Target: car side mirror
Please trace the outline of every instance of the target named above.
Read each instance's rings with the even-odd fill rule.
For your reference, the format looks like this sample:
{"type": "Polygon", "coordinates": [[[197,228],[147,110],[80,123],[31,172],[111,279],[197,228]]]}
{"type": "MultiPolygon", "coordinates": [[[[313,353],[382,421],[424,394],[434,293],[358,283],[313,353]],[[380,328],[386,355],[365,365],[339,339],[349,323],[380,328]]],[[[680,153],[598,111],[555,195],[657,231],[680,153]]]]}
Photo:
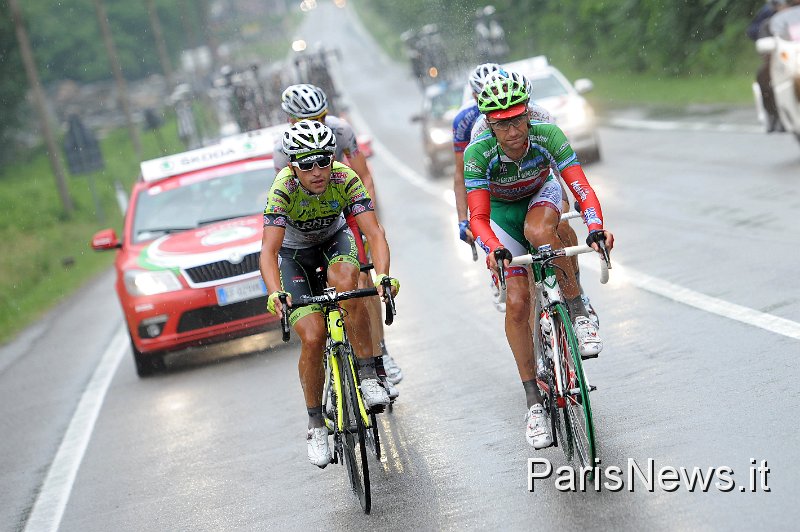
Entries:
{"type": "Polygon", "coordinates": [[[96,233],[93,237],[91,243],[92,249],[96,251],[102,251],[121,248],[122,245],[118,238],[114,229],[105,229],[96,233]]]}
{"type": "Polygon", "coordinates": [[[579,78],[574,83],[574,87],[576,91],[580,94],[584,94],[593,90],[594,86],[592,81],[588,79],[584,78],[579,78]]]}
{"type": "Polygon", "coordinates": [[[773,37],[765,37],[757,40],[755,44],[757,52],[760,54],[770,54],[775,51],[776,45],[776,39],[773,37]]]}

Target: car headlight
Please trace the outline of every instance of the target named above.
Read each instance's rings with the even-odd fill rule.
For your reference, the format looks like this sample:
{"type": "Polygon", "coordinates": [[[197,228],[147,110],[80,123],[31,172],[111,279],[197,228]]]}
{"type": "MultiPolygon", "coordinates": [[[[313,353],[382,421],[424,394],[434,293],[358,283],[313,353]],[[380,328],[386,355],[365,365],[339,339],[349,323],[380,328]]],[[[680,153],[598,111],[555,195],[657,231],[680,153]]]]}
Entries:
{"type": "Polygon", "coordinates": [[[124,282],[127,290],[131,295],[138,296],[145,296],[159,294],[179,290],[183,288],[175,274],[168,270],[151,271],[135,270],[131,270],[124,273],[124,282]]]}
{"type": "Polygon", "coordinates": [[[588,119],[586,107],[580,104],[571,106],[567,109],[563,116],[563,122],[570,125],[575,126],[586,123],[588,119]]]}
{"type": "Polygon", "coordinates": [[[431,128],[429,132],[429,136],[431,141],[435,144],[444,144],[452,142],[452,130],[445,128],[431,128]]]}

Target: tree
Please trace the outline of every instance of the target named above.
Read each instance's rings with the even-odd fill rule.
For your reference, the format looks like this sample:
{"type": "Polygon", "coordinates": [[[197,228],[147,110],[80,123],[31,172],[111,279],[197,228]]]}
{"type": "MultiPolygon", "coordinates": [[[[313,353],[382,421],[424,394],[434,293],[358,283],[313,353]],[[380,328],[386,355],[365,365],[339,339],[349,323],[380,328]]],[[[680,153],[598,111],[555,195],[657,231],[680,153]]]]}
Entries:
{"type": "Polygon", "coordinates": [[[13,152],[13,133],[19,123],[19,105],[24,100],[27,83],[11,18],[7,15],[10,9],[6,1],[0,1],[0,44],[0,164],[6,161],[8,156],[13,152]]]}

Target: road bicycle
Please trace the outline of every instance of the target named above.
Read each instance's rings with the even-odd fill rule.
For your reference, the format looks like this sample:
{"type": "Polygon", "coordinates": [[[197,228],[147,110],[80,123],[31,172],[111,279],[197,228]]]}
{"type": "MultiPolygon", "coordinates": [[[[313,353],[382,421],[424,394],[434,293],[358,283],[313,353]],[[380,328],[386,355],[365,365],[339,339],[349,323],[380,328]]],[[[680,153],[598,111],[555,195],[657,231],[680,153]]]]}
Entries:
{"type": "MultiPolygon", "coordinates": [[[[368,450],[380,462],[381,450],[376,414],[382,411],[376,408],[368,409],[363,400],[354,352],[348,339],[344,325],[346,314],[340,303],[345,300],[378,295],[376,287],[339,292],[333,287],[326,287],[322,295],[301,297],[292,302],[292,308],[317,304],[321,306],[325,318],[327,339],[324,361],[325,381],[322,400],[325,423],[333,438],[333,463],[345,464],[352,490],[357,497],[364,512],[368,514],[371,509],[371,499],[369,469],[367,458],[368,450]]],[[[386,313],[385,324],[391,325],[395,312],[394,300],[391,294],[391,278],[384,278],[382,282],[384,289],[386,313]]],[[[281,320],[283,341],[287,342],[290,338],[288,312],[283,312],[281,320]]],[[[281,296],[281,303],[286,309],[286,296],[281,296]]]]}
{"type": "MultiPolygon", "coordinates": [[[[577,340],[561,289],[557,281],[555,259],[561,257],[571,257],[583,253],[596,252],[589,246],[585,245],[552,250],[549,245],[539,247],[535,253],[513,257],[511,265],[530,265],[535,283],[534,325],[533,338],[537,361],[537,384],[543,396],[545,410],[550,414],[553,446],[561,446],[567,461],[576,456],[581,467],[594,467],[596,456],[595,431],[589,395],[596,387],[589,384],[583,366],[577,340]]],[[[601,242],[601,283],[607,283],[610,262],[605,245],[601,242]]],[[[503,268],[499,268],[500,272],[499,279],[501,290],[505,290],[505,277],[503,268]]],[[[568,218],[580,216],[569,213],[561,218],[568,218]]],[[[502,257],[496,253],[495,257],[500,265],[502,257]]]]}

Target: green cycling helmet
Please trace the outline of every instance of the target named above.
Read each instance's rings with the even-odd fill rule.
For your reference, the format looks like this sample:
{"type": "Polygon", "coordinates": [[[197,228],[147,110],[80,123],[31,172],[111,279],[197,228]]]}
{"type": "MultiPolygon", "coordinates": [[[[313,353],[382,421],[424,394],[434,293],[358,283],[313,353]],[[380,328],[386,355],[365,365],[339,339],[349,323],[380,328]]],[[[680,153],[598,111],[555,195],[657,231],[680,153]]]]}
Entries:
{"type": "Polygon", "coordinates": [[[479,111],[484,114],[505,110],[520,104],[524,104],[528,101],[529,96],[524,83],[519,80],[510,77],[506,78],[497,79],[485,85],[479,94],[477,100],[479,111]]]}

